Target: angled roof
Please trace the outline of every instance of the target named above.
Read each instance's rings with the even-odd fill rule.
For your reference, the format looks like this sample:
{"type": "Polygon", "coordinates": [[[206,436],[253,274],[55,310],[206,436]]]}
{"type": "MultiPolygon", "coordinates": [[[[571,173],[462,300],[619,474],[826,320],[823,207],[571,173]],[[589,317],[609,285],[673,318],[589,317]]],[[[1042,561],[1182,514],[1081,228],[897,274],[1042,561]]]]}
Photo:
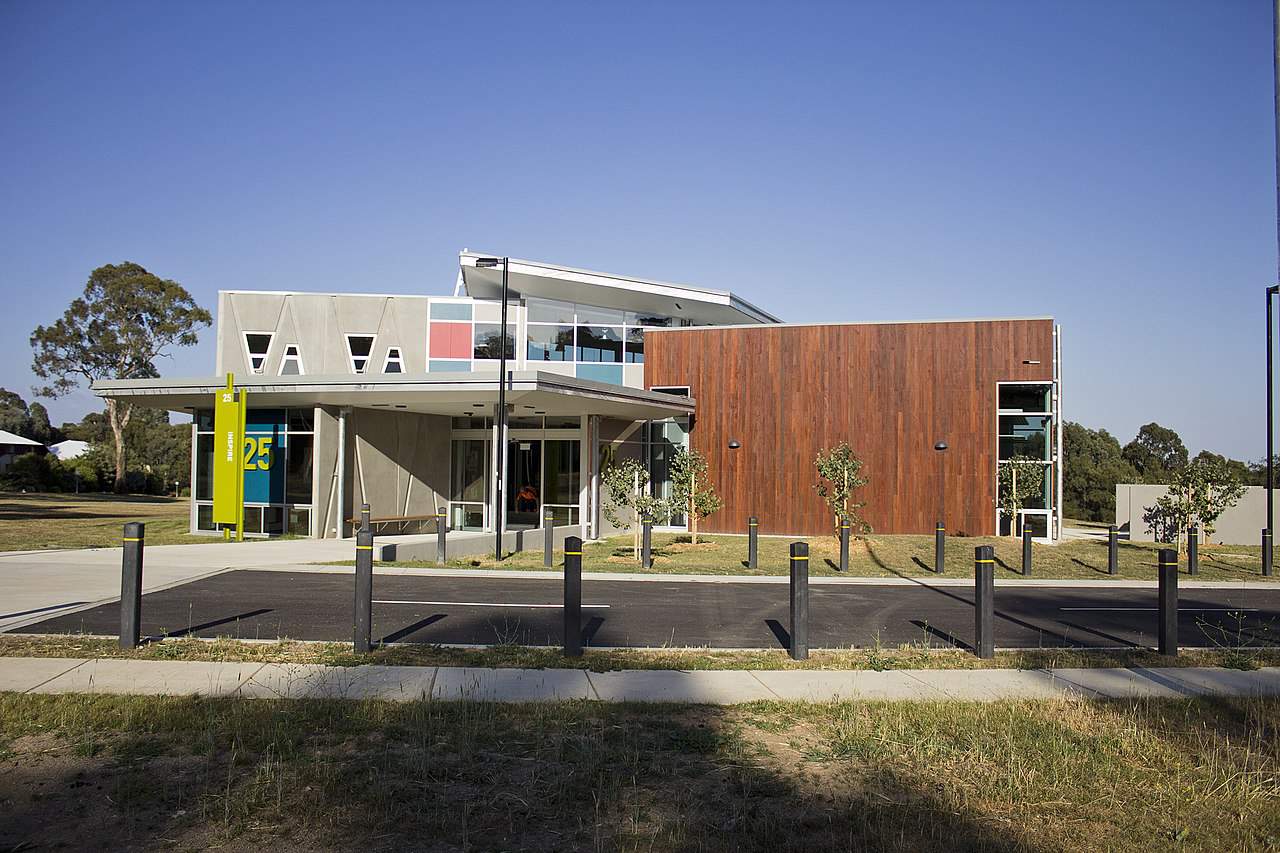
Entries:
{"type": "MultiPolygon", "coordinates": [[[[556,300],[688,319],[696,323],[712,325],[778,323],[778,318],[729,292],[575,268],[535,261],[511,258],[508,285],[512,295],[556,300]]],[[[477,267],[476,259],[498,256],[464,250],[459,256],[461,275],[467,295],[488,299],[501,298],[502,267],[477,267]]]]}
{"type": "Polygon", "coordinates": [[[4,430],[0,430],[0,444],[9,445],[38,446],[44,446],[39,442],[4,430]]]}

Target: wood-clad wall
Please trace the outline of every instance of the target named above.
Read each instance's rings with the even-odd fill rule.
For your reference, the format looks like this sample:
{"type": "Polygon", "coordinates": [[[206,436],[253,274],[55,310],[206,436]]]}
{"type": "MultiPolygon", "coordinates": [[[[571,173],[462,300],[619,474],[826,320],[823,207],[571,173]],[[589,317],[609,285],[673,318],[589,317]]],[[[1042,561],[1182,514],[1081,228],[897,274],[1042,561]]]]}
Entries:
{"type": "Polygon", "coordinates": [[[877,531],[889,533],[930,533],[939,512],[941,468],[935,441],[947,441],[945,482],[948,529],[975,536],[995,532],[996,388],[997,381],[1052,381],[1053,321],[1029,320],[686,329],[646,332],[645,386],[690,386],[697,408],[690,444],[704,454],[726,507],[703,523],[710,532],[743,532],[750,514],[759,515],[761,533],[818,534],[831,530],[832,521],[815,489],[815,454],[846,439],[863,460],[870,484],[861,490],[865,516],[877,531]],[[741,449],[729,450],[730,439],[741,443],[741,449]]]}

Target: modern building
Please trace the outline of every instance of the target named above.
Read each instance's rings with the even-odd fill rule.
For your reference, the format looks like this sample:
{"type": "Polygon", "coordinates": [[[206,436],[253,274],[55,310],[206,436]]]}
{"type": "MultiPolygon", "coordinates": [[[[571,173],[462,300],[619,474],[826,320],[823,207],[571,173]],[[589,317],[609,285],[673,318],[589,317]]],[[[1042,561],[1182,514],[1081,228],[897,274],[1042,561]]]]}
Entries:
{"type": "Polygon", "coordinates": [[[49,450],[42,443],[5,430],[0,430],[0,472],[6,471],[12,462],[20,456],[32,453],[43,455],[49,450]]]}
{"type": "MultiPolygon", "coordinates": [[[[677,446],[691,446],[705,454],[725,508],[701,524],[704,531],[741,532],[755,514],[764,533],[816,534],[830,529],[831,520],[814,488],[814,455],[847,440],[866,462],[865,515],[877,531],[928,533],[943,512],[953,531],[987,535],[1001,528],[996,498],[997,467],[1016,455],[1032,455],[1047,468],[1045,494],[1022,511],[1038,537],[1055,539],[1060,526],[1060,401],[1058,329],[1050,318],[892,323],[788,324],[731,293],[514,259],[508,261],[508,326],[501,332],[503,262],[464,249],[453,295],[431,296],[225,291],[218,296],[216,365],[210,376],[99,382],[94,393],[194,415],[192,529],[212,532],[212,400],[230,372],[249,395],[245,462],[246,526],[249,533],[348,536],[355,507],[369,502],[373,516],[413,518],[446,506],[452,528],[491,531],[537,526],[545,510],[589,539],[610,533],[601,511],[600,473],[620,458],[642,459],[658,494],[669,494],[668,462],[677,446]],[[498,364],[506,346],[507,434],[497,435],[498,364]]],[[[664,521],[679,528],[685,520],[678,512],[664,521]]]]}

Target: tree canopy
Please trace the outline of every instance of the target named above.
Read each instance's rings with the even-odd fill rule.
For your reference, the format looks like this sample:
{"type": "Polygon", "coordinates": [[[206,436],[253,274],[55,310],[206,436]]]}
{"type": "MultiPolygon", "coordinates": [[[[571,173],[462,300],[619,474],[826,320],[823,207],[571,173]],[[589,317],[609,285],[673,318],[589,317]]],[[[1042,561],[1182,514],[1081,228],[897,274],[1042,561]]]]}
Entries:
{"type": "Polygon", "coordinates": [[[1173,430],[1152,422],[1141,427],[1135,438],[1123,448],[1122,455],[1136,470],[1143,482],[1157,484],[1167,483],[1174,474],[1188,464],[1189,454],[1179,435],[1173,430]]]}
{"type": "MultiPolygon", "coordinates": [[[[48,383],[36,390],[42,396],[59,397],[82,385],[106,379],[139,379],[159,376],[155,363],[170,347],[195,345],[198,330],[212,323],[210,312],[196,304],[192,296],[178,282],[160,278],[134,262],[96,268],[90,275],[82,295],[71,302],[61,318],[49,326],[38,326],[29,338],[33,351],[32,371],[48,383]]],[[[126,461],[125,430],[132,414],[132,404],[108,397],[105,408],[114,443],[115,489],[123,492],[125,485],[126,461]]]]}
{"type": "Polygon", "coordinates": [[[1063,451],[1066,461],[1063,477],[1063,512],[1067,517],[1107,523],[1115,517],[1115,487],[1117,483],[1138,481],[1138,472],[1123,456],[1120,442],[1105,429],[1093,430],[1073,422],[1065,422],[1063,434],[1063,451]]]}

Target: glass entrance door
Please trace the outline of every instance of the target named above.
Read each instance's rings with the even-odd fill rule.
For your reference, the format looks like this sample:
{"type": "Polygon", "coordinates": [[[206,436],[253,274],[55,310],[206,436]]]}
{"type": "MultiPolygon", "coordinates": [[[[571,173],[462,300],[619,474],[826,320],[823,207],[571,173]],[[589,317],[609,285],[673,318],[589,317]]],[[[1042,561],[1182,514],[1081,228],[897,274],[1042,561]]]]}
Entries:
{"type": "Polygon", "coordinates": [[[541,525],[540,514],[543,498],[541,469],[542,457],[542,441],[533,439],[509,441],[506,499],[506,526],[510,529],[536,527],[541,525]]]}

